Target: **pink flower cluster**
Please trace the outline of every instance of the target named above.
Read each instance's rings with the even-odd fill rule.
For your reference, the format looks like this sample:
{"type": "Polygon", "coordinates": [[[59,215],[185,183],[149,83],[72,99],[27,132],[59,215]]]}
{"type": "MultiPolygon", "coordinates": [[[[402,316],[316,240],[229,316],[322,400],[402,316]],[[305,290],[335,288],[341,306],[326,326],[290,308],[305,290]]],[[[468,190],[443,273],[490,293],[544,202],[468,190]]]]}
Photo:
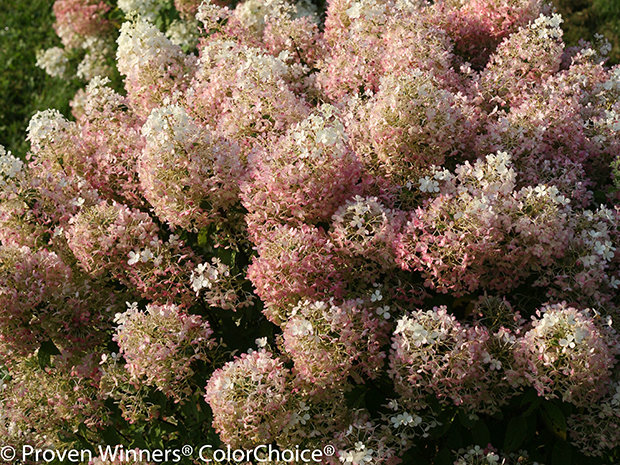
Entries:
{"type": "Polygon", "coordinates": [[[112,71],[107,63],[107,58],[111,55],[113,46],[112,34],[114,29],[113,22],[109,20],[109,14],[112,9],[110,5],[104,1],[90,0],[57,0],[54,4],[53,9],[56,19],[54,27],[64,47],[54,47],[37,53],[37,66],[41,67],[51,76],[65,78],[73,74],[82,79],[89,80],[98,75],[109,75],[112,71]],[[70,56],[83,53],[82,61],[78,65],[77,70],[70,73],[67,68],[70,56]]]}
{"type": "Polygon", "coordinates": [[[588,316],[588,312],[569,307],[564,303],[545,306],[538,312],[539,318],[535,318],[528,332],[523,320],[517,320],[505,327],[501,322],[510,308],[496,299],[487,299],[479,301],[478,310],[486,313],[480,321],[472,325],[461,324],[442,307],[427,311],[419,310],[400,319],[394,332],[389,372],[401,397],[400,402],[407,408],[418,410],[424,408],[430,395],[474,411],[493,413],[524,385],[533,385],[540,396],[550,399],[560,396],[563,400],[578,406],[586,406],[600,400],[607,393],[619,348],[616,333],[610,326],[597,324],[588,316]],[[487,328],[481,321],[496,320],[495,327],[487,328]]]}
{"type": "Polygon", "coordinates": [[[400,319],[394,332],[389,372],[394,382],[396,391],[402,396],[401,401],[409,408],[420,410],[426,405],[426,397],[430,394],[442,399],[448,398],[456,405],[464,404],[468,408],[476,409],[477,404],[493,399],[485,391],[490,390],[492,386],[485,386],[485,374],[487,370],[499,369],[498,361],[484,350],[490,336],[484,327],[465,328],[452,316],[448,314],[445,306],[427,311],[419,310],[400,319]]]}
{"type": "Polygon", "coordinates": [[[587,313],[561,303],[541,308],[533,322],[533,328],[525,333],[515,349],[516,363],[520,366],[529,382],[535,387],[539,395],[549,399],[559,396],[564,400],[578,406],[587,406],[600,399],[608,390],[613,368],[616,362],[615,358],[620,352],[615,333],[610,327],[599,328],[587,313]]]}
{"type": "Polygon", "coordinates": [[[289,420],[290,413],[285,407],[290,393],[287,389],[287,382],[290,374],[281,361],[267,351],[256,351],[248,354],[243,354],[235,360],[227,363],[224,367],[215,371],[207,385],[205,398],[213,410],[214,414],[213,424],[223,441],[235,447],[251,447],[256,444],[268,444],[275,440],[289,420]]]}
{"type": "Polygon", "coordinates": [[[172,227],[179,227],[186,230],[195,231],[225,217],[224,212],[238,200],[238,191],[235,187],[245,173],[239,157],[239,149],[233,144],[222,141],[214,140],[208,129],[191,121],[185,109],[176,105],[153,109],[142,128],[142,134],[146,140],[146,144],[138,161],[137,170],[145,198],[152,205],[157,216],[168,223],[172,227]]]}
{"type": "Polygon", "coordinates": [[[48,448],[60,445],[60,440],[75,434],[82,434],[87,431],[85,439],[94,440],[105,426],[105,408],[98,394],[98,383],[101,375],[98,369],[96,354],[75,357],[65,352],[53,358],[52,365],[44,369],[39,366],[36,355],[31,355],[22,359],[19,363],[11,367],[10,373],[11,377],[9,382],[2,381],[3,385],[0,394],[2,405],[0,432],[6,445],[21,449],[25,445],[40,448],[48,448]],[[62,430],[64,437],[57,437],[62,430]]]}
{"type": "Polygon", "coordinates": [[[444,293],[449,291],[458,296],[481,289],[508,291],[518,286],[523,280],[542,267],[547,267],[563,256],[566,243],[566,207],[568,200],[560,194],[557,188],[542,185],[515,190],[516,171],[510,166],[510,157],[505,153],[499,152],[471,165],[467,163],[458,167],[455,176],[445,170],[434,168],[429,175],[419,179],[419,189],[431,196],[423,206],[410,213],[410,219],[396,241],[400,267],[422,271],[426,284],[444,293]]]}
{"type": "Polygon", "coordinates": [[[243,187],[242,202],[250,213],[246,218],[251,229],[257,229],[273,223],[287,223],[294,225],[305,222],[310,224],[322,221],[328,221],[336,210],[355,190],[361,174],[361,165],[348,144],[344,128],[335,108],[325,104],[319,110],[288,130],[286,135],[275,141],[272,147],[252,155],[250,159],[250,180],[243,187]]]}
{"type": "Polygon", "coordinates": [[[182,304],[187,305],[193,301],[194,297],[189,281],[195,258],[191,249],[184,247],[176,235],[171,235],[166,242],[159,238],[159,228],[148,214],[127,207],[121,204],[103,202],[92,207],[83,209],[72,218],[65,234],[68,246],[84,271],[95,276],[108,277],[119,280],[145,297],[164,300],[178,298],[182,304]]]}
{"type": "Polygon", "coordinates": [[[117,298],[112,291],[105,289],[101,284],[75,272],[55,253],[44,249],[33,250],[25,246],[4,245],[0,247],[0,343],[3,356],[3,363],[8,363],[15,356],[26,356],[35,352],[43,341],[52,341],[69,352],[84,352],[102,343],[106,331],[110,326],[110,316],[118,306],[117,298]]]}
{"type": "Polygon", "coordinates": [[[597,403],[587,406],[584,412],[577,413],[568,418],[568,425],[570,429],[572,442],[587,456],[600,456],[605,452],[613,450],[620,446],[620,385],[615,381],[609,388],[609,394],[597,403]]]}
{"type": "Polygon", "coordinates": [[[110,10],[110,6],[102,1],[98,2],[91,0],[86,1],[82,0],[57,0],[54,4],[53,9],[56,19],[55,28],[65,47],[70,48],[76,48],[86,37],[91,36],[104,35],[106,31],[110,26],[104,15],[110,10]]]}
{"type": "Polygon", "coordinates": [[[131,304],[126,312],[117,315],[115,321],[119,324],[114,337],[126,362],[125,368],[130,376],[130,382],[154,386],[176,402],[183,402],[193,391],[188,379],[195,373],[191,366],[197,360],[208,361],[208,351],[216,345],[215,340],[211,338],[213,332],[207,322],[203,322],[200,316],[187,314],[174,304],[160,305],[148,304],[145,312],[139,311],[136,304],[131,304]]]}
{"type": "Polygon", "coordinates": [[[294,371],[304,381],[310,383],[318,389],[340,383],[349,376],[357,377],[358,382],[376,377],[382,367],[385,356],[381,349],[388,339],[389,324],[385,319],[381,320],[377,319],[372,309],[367,307],[362,299],[352,301],[346,301],[338,307],[331,302],[316,302],[304,301],[292,309],[290,317],[283,329],[284,346],[294,363],[294,371]]]}

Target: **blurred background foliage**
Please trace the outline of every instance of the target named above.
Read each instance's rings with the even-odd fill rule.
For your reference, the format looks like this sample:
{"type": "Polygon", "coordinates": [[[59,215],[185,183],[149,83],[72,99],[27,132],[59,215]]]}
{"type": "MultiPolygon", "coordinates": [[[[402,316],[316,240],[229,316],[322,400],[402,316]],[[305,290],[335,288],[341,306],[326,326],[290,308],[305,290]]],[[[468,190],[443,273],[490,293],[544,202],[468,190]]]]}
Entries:
{"type": "Polygon", "coordinates": [[[25,140],[29,120],[37,111],[55,107],[65,115],[70,116],[69,101],[83,83],[76,79],[68,81],[47,76],[44,70],[36,67],[36,51],[61,44],[52,26],[55,18],[52,9],[54,0],[0,0],[0,143],[17,156],[24,157],[30,146],[25,140]]]}
{"type": "MultiPolygon", "coordinates": [[[[85,84],[78,79],[65,80],[51,77],[35,65],[37,51],[61,44],[53,28],[54,17],[52,10],[54,0],[0,0],[0,144],[20,158],[24,158],[29,148],[26,138],[26,128],[31,117],[38,111],[50,108],[56,109],[71,119],[69,102],[77,90],[85,84]]],[[[552,0],[555,6],[564,19],[565,42],[568,46],[577,45],[580,39],[593,40],[595,32],[602,34],[613,44],[608,65],[620,64],[620,0],[552,0]]],[[[314,0],[320,9],[325,7],[326,0],[314,0]]]]}

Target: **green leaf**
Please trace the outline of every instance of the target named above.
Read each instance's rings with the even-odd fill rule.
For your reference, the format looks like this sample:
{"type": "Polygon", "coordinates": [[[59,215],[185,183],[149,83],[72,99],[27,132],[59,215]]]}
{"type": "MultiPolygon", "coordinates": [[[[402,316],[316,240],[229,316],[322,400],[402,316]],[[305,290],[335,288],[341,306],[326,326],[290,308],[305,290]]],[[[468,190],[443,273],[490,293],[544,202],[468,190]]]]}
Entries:
{"type": "Polygon", "coordinates": [[[37,356],[38,362],[41,369],[44,369],[51,364],[51,358],[50,354],[43,351],[39,350],[37,356]]]}
{"type": "Polygon", "coordinates": [[[533,401],[525,412],[524,411],[523,417],[527,417],[531,415],[536,409],[538,409],[542,402],[542,398],[538,397],[533,401]]]}
{"type": "Polygon", "coordinates": [[[475,423],[475,424],[471,431],[474,441],[474,443],[479,445],[482,447],[486,447],[491,441],[490,436],[490,432],[484,421],[480,420],[475,423]]]}
{"type": "Polygon", "coordinates": [[[346,395],[347,403],[352,409],[356,409],[360,408],[365,407],[365,396],[367,392],[368,388],[362,385],[359,385],[354,388],[346,395]]]}
{"type": "Polygon", "coordinates": [[[461,410],[460,409],[458,414],[460,422],[465,428],[472,428],[478,420],[475,417],[471,418],[471,414],[461,410]]]}
{"type": "Polygon", "coordinates": [[[60,351],[51,340],[46,340],[48,341],[43,341],[40,346],[39,352],[43,351],[51,355],[60,355],[60,351]]]}
{"type": "Polygon", "coordinates": [[[465,446],[464,442],[459,431],[461,428],[459,424],[455,422],[449,430],[446,436],[446,439],[444,445],[449,448],[453,450],[457,450],[465,446]]]}
{"type": "Polygon", "coordinates": [[[60,353],[59,349],[57,348],[51,340],[42,342],[39,349],[37,353],[37,357],[40,368],[44,369],[46,367],[51,365],[51,355],[59,355],[60,353]]]}
{"type": "Polygon", "coordinates": [[[401,463],[408,463],[418,465],[429,465],[429,463],[425,457],[421,453],[420,449],[414,446],[403,454],[401,458],[403,462],[401,463]]]}
{"type": "Polygon", "coordinates": [[[557,437],[565,441],[567,436],[566,434],[567,426],[565,417],[560,408],[551,402],[545,402],[542,404],[541,415],[548,429],[557,437]]]}
{"type": "Polygon", "coordinates": [[[524,394],[521,400],[520,406],[523,407],[527,404],[530,403],[534,402],[535,400],[539,399],[537,392],[534,388],[531,388],[524,394]]]}
{"type": "Polygon", "coordinates": [[[572,460],[572,449],[569,443],[565,441],[557,441],[554,446],[552,453],[551,465],[570,465],[572,460]]]}
{"type": "Polygon", "coordinates": [[[197,241],[199,246],[202,247],[206,247],[209,241],[209,229],[205,227],[204,227],[199,230],[197,241]]]}
{"type": "Polygon", "coordinates": [[[505,452],[513,452],[517,450],[523,442],[526,436],[527,432],[527,422],[525,418],[521,417],[514,417],[509,421],[504,442],[504,448],[505,452]]]}
{"type": "Polygon", "coordinates": [[[113,446],[121,443],[121,439],[118,433],[114,427],[112,426],[108,426],[104,431],[102,434],[102,438],[105,442],[107,445],[111,445],[113,446]]]}
{"type": "Polygon", "coordinates": [[[448,449],[442,449],[437,455],[433,463],[435,465],[453,465],[454,459],[451,453],[448,449]]]}

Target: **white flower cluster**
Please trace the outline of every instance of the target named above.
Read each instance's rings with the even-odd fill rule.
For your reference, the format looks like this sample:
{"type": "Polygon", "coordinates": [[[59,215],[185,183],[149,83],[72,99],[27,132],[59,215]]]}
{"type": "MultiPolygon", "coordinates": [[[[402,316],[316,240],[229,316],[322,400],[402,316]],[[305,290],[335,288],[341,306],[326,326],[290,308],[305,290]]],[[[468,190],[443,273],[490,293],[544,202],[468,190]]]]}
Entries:
{"type": "Polygon", "coordinates": [[[373,450],[368,448],[361,442],[359,441],[355,443],[355,451],[340,451],[340,461],[345,464],[360,465],[368,464],[372,463],[373,457],[373,450]]]}
{"type": "Polygon", "coordinates": [[[69,61],[64,49],[57,47],[53,47],[43,51],[38,51],[36,57],[37,57],[36,66],[45,70],[47,74],[53,77],[64,77],[66,73],[69,61]]]}
{"type": "Polygon", "coordinates": [[[198,32],[198,24],[194,21],[191,22],[182,20],[174,20],[167,29],[166,35],[173,44],[183,47],[194,47],[198,42],[199,37],[198,32]]]}
{"type": "Polygon", "coordinates": [[[104,39],[94,36],[86,37],[84,47],[88,51],[78,66],[76,75],[80,78],[87,80],[90,80],[97,76],[106,76],[111,74],[111,69],[106,63],[106,58],[110,53],[111,50],[109,45],[104,39]]]}
{"type": "MultiPolygon", "coordinates": [[[[148,247],[143,250],[139,251],[130,251],[128,257],[129,258],[128,263],[129,265],[133,265],[139,262],[146,263],[155,257],[148,247]]],[[[160,264],[156,262],[155,265],[157,266],[160,264]]]]}
{"type": "Polygon", "coordinates": [[[606,94],[610,92],[616,95],[620,95],[620,67],[614,67],[609,71],[608,75],[608,79],[601,85],[602,89],[597,89],[600,93],[604,93],[606,94]]]}
{"type": "Polygon", "coordinates": [[[401,426],[407,426],[411,425],[413,426],[417,426],[422,423],[423,419],[417,414],[413,416],[409,412],[404,412],[390,418],[393,427],[397,428],[401,426]]]}
{"type": "Polygon", "coordinates": [[[395,335],[400,334],[406,335],[406,341],[411,343],[415,346],[418,347],[424,344],[433,344],[437,341],[445,338],[447,334],[438,327],[432,323],[428,324],[430,322],[439,320],[437,313],[429,309],[425,315],[419,316],[415,319],[405,315],[398,321],[396,330],[394,332],[395,335]],[[417,322],[423,321],[427,327],[417,322]]]}
{"type": "Polygon", "coordinates": [[[216,258],[212,258],[212,264],[206,263],[200,264],[193,270],[190,278],[192,285],[192,287],[196,293],[198,295],[202,289],[212,289],[214,285],[220,282],[222,278],[226,278],[230,276],[229,267],[216,258]]]}
{"type": "Polygon", "coordinates": [[[150,21],[154,21],[158,13],[167,2],[166,0],[118,0],[117,6],[128,16],[133,13],[136,13],[141,16],[150,21]]]}
{"type": "MultiPolygon", "coordinates": [[[[430,174],[419,179],[418,182],[420,186],[420,191],[428,193],[436,193],[440,192],[440,182],[447,181],[452,181],[454,177],[447,169],[432,165],[430,174]]],[[[411,183],[407,183],[407,188],[411,188],[411,183]]]]}
{"type": "Polygon", "coordinates": [[[514,189],[516,182],[516,172],[511,166],[511,156],[505,152],[498,151],[496,155],[492,154],[487,155],[485,160],[478,159],[472,167],[468,162],[457,167],[455,171],[461,183],[458,191],[463,192],[470,190],[472,186],[483,189],[487,195],[497,193],[510,194],[514,189]]]}
{"type": "Polygon", "coordinates": [[[109,86],[110,81],[109,77],[95,76],[89,82],[86,87],[85,97],[83,105],[88,114],[94,110],[105,113],[109,110],[113,111],[119,109],[124,104],[124,99],[109,86]]]}
{"type": "Polygon", "coordinates": [[[566,206],[570,203],[570,199],[561,194],[556,186],[549,186],[542,184],[535,187],[528,186],[522,189],[521,192],[523,194],[528,198],[546,198],[550,199],[554,203],[560,205],[566,206]]]}
{"type": "Polygon", "coordinates": [[[581,344],[586,337],[590,335],[590,332],[576,321],[574,314],[565,314],[557,312],[546,312],[541,320],[539,320],[535,330],[540,336],[551,333],[555,333],[559,330],[553,328],[558,328],[563,335],[558,341],[559,346],[562,347],[562,353],[566,352],[566,350],[575,348],[577,344],[581,344]]]}
{"type": "Polygon", "coordinates": [[[312,335],[314,332],[313,327],[311,322],[303,318],[292,318],[289,322],[287,328],[292,336],[306,337],[312,335]]]}
{"type": "Polygon", "coordinates": [[[563,21],[560,15],[554,13],[550,17],[542,14],[530,25],[530,28],[537,31],[538,37],[542,39],[546,39],[550,38],[555,39],[560,39],[563,34],[560,25],[563,21]]]}
{"type": "Polygon", "coordinates": [[[285,0],[248,0],[238,4],[234,13],[237,17],[246,28],[256,33],[262,33],[265,27],[265,18],[289,18],[295,15],[295,7],[285,0]]]}
{"type": "MultiPolygon", "coordinates": [[[[583,249],[581,250],[579,260],[585,268],[605,268],[607,263],[614,258],[616,249],[613,242],[609,229],[608,221],[612,219],[612,212],[603,205],[595,212],[585,209],[582,213],[582,220],[585,224],[583,228],[577,235],[583,245],[583,249]]],[[[617,280],[611,280],[612,287],[617,288],[617,280]]]]}
{"type": "Polygon", "coordinates": [[[291,311],[290,316],[292,317],[296,315],[301,312],[305,308],[309,308],[311,312],[317,312],[321,313],[326,312],[329,307],[327,303],[322,301],[315,301],[303,300],[298,303],[291,311]]]}
{"type": "Polygon", "coordinates": [[[4,147],[0,145],[0,187],[6,185],[6,178],[16,178],[21,171],[24,165],[22,161],[13,156],[10,151],[7,152],[4,147]]]}
{"type": "Polygon", "coordinates": [[[52,109],[37,112],[30,120],[27,130],[28,134],[27,138],[31,143],[34,149],[40,148],[41,144],[45,142],[53,142],[55,134],[60,133],[71,125],[58,110],[52,109]]]}
{"type": "Polygon", "coordinates": [[[137,71],[147,65],[158,67],[162,67],[177,58],[183,59],[183,54],[180,48],[174,44],[155,26],[141,17],[137,17],[133,20],[124,22],[121,27],[119,36],[117,40],[118,45],[117,56],[117,66],[120,73],[129,76],[134,76],[137,71]]]}
{"type": "Polygon", "coordinates": [[[320,112],[314,113],[296,125],[292,131],[291,136],[300,150],[299,157],[303,159],[306,158],[320,158],[324,153],[326,149],[337,158],[342,158],[345,151],[345,144],[347,140],[343,125],[340,120],[335,117],[336,108],[328,104],[321,105],[320,112]],[[313,148],[311,153],[309,148],[313,148]]]}
{"type": "Polygon", "coordinates": [[[366,198],[356,195],[353,200],[347,201],[346,205],[340,208],[333,216],[334,221],[341,221],[348,224],[353,229],[352,233],[357,236],[365,237],[376,233],[381,226],[388,221],[387,212],[377,200],[377,198],[373,197],[366,198]]]}
{"type": "Polygon", "coordinates": [[[347,15],[351,20],[362,19],[375,23],[383,23],[386,19],[386,12],[387,6],[384,2],[380,2],[376,0],[361,0],[352,2],[352,6],[345,11],[347,15]]]}
{"type": "MultiPolygon", "coordinates": [[[[142,135],[146,138],[147,144],[163,147],[168,146],[174,150],[173,142],[184,144],[190,140],[193,133],[192,127],[187,114],[185,108],[177,105],[171,105],[153,109],[142,129],[142,135]]],[[[209,140],[204,142],[208,144],[209,140]]]]}
{"type": "Polygon", "coordinates": [[[196,19],[203,24],[206,30],[216,29],[218,24],[219,20],[223,19],[229,13],[228,10],[224,9],[212,4],[210,0],[205,0],[198,6],[198,11],[196,15],[196,19]]]}
{"type": "Polygon", "coordinates": [[[459,456],[454,463],[456,465],[499,465],[500,456],[491,451],[487,452],[477,445],[466,449],[460,449],[458,452],[459,456]]]}

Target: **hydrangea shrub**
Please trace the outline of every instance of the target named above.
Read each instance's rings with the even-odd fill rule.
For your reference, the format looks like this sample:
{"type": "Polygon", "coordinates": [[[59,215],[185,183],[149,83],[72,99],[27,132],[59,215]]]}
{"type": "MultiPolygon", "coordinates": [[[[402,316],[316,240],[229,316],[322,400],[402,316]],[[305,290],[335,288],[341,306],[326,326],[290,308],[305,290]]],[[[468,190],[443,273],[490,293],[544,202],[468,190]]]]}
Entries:
{"type": "MultiPolygon", "coordinates": [[[[107,2],[58,0],[55,12],[65,48],[86,47],[92,59],[75,122],[53,110],[37,113],[29,124],[29,160],[19,160],[0,148],[0,363],[3,375],[0,397],[0,430],[7,445],[57,448],[123,444],[126,450],[203,445],[251,449],[264,443],[278,450],[333,447],[335,453],[321,459],[328,464],[613,464],[620,460],[620,326],[620,208],[618,192],[620,70],[605,66],[606,43],[565,49],[560,18],[544,1],[496,0],[330,0],[324,9],[305,1],[173,2],[182,23],[165,23],[172,2],[118,0],[127,20],[117,25],[107,2]],[[116,65],[125,89],[112,89],[92,46],[117,34],[116,65]],[[177,40],[193,24],[195,53],[177,40]]],[[[58,75],[68,64],[60,48],[40,56],[41,65],[58,75]]]]}

